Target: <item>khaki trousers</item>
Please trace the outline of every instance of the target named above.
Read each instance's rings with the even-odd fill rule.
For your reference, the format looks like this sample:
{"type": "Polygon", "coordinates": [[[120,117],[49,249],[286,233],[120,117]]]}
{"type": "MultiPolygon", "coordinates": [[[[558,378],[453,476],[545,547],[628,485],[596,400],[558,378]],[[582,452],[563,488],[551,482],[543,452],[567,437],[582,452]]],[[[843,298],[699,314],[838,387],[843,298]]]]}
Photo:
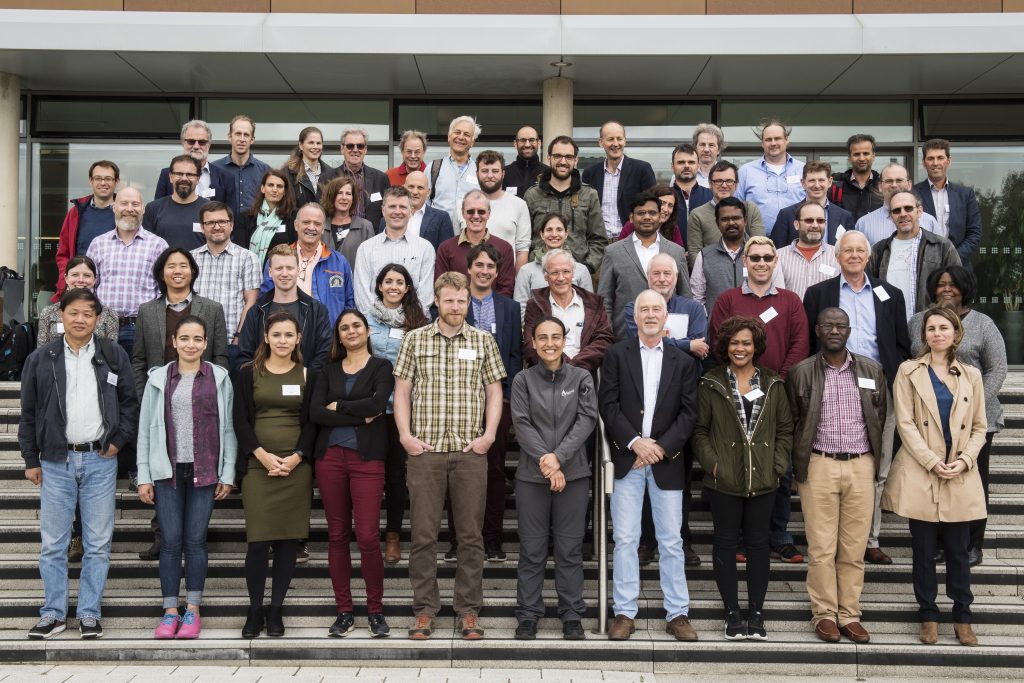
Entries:
{"type": "Polygon", "coordinates": [[[807,481],[798,484],[808,546],[809,561],[806,584],[811,604],[813,623],[828,618],[835,619],[840,626],[861,620],[859,601],[864,581],[864,555],[871,523],[874,494],[875,465],[873,456],[867,455],[847,461],[839,461],[812,453],[809,461],[807,481]]]}

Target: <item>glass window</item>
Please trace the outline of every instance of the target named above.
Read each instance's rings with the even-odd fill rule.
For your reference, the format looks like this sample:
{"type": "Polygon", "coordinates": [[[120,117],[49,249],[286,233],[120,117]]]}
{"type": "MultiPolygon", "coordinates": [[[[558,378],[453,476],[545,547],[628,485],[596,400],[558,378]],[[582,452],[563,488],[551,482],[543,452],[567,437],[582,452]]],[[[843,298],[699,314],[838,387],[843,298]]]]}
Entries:
{"type": "Polygon", "coordinates": [[[33,135],[67,137],[102,136],[163,137],[179,137],[181,125],[191,118],[191,99],[175,99],[171,98],[138,100],[123,98],[45,98],[34,98],[33,135]]]}
{"type": "Polygon", "coordinates": [[[395,102],[397,124],[394,131],[394,140],[398,141],[403,131],[413,129],[426,133],[431,141],[446,142],[450,122],[458,116],[467,115],[474,117],[483,130],[477,142],[478,148],[482,142],[498,141],[510,144],[521,126],[530,125],[540,129],[543,121],[542,108],[540,102],[456,101],[440,102],[395,102]]]}
{"type": "Polygon", "coordinates": [[[574,104],[574,118],[573,137],[579,140],[598,140],[601,125],[610,120],[618,121],[625,126],[628,140],[657,140],[690,141],[693,129],[698,123],[713,121],[713,104],[709,102],[592,102],[583,102],[574,104]]]}
{"type": "Polygon", "coordinates": [[[790,140],[792,144],[800,145],[819,144],[844,146],[849,136],[855,132],[872,134],[879,143],[910,143],[913,138],[913,124],[912,103],[908,101],[812,101],[789,100],[785,101],[722,101],[720,123],[729,144],[752,143],[758,144],[759,140],[754,129],[763,118],[778,118],[793,128],[790,140]]]}
{"type": "MultiPolygon", "coordinates": [[[[227,141],[228,122],[237,114],[245,114],[256,122],[256,151],[261,159],[260,148],[266,145],[290,145],[296,144],[300,130],[308,126],[316,126],[322,130],[325,140],[325,149],[338,153],[341,132],[348,127],[361,127],[368,131],[371,146],[387,146],[390,134],[388,101],[382,100],[275,99],[223,99],[205,98],[200,103],[201,117],[210,124],[215,141],[227,141]]],[[[328,163],[336,164],[328,159],[328,163]]]]}
{"type": "Polygon", "coordinates": [[[921,141],[936,137],[958,140],[1001,139],[1024,139],[1024,101],[1004,101],[997,102],[941,101],[921,102],[921,141]]]}

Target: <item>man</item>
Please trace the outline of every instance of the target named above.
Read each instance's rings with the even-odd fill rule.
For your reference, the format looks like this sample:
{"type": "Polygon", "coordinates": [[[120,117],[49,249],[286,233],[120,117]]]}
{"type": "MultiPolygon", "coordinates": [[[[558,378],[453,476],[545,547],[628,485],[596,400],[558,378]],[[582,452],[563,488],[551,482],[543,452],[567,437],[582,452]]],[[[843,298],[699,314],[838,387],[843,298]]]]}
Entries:
{"type": "Polygon", "coordinates": [[[926,282],[932,272],[950,265],[960,265],[961,261],[955,248],[949,240],[931,231],[922,230],[921,223],[922,210],[920,198],[913,191],[899,191],[889,199],[889,212],[897,230],[890,236],[873,245],[868,270],[872,275],[888,282],[903,292],[906,308],[906,316],[908,320],[914,313],[925,309],[929,304],[926,282]]]}
{"type": "Polygon", "coordinates": [[[544,217],[553,211],[569,219],[566,249],[593,274],[598,272],[603,254],[608,241],[603,224],[600,197],[594,188],[583,184],[580,174],[576,169],[579,147],[569,136],[558,136],[548,144],[548,162],[551,171],[543,172],[536,186],[530,188],[523,197],[529,208],[533,227],[534,249],[543,248],[539,237],[544,217]]]}
{"type": "MultiPolygon", "coordinates": [[[[517,272],[526,263],[532,239],[532,226],[528,206],[515,193],[503,189],[505,170],[503,154],[490,150],[485,150],[476,156],[477,177],[480,188],[489,201],[490,214],[487,222],[488,232],[513,246],[515,253],[514,271],[517,272]]],[[[464,226],[464,221],[460,221],[460,225],[464,226]]]]}
{"type": "Polygon", "coordinates": [[[332,324],[325,306],[298,288],[298,258],[293,248],[280,243],[268,251],[267,263],[274,288],[260,296],[243,321],[238,343],[241,364],[251,361],[258,346],[263,342],[266,318],[277,311],[287,311],[298,320],[301,334],[300,347],[303,363],[310,370],[320,369],[326,362],[332,339],[332,324]]]}
{"type": "MultiPolygon", "coordinates": [[[[718,243],[721,237],[715,214],[715,208],[718,203],[727,198],[732,197],[737,184],[738,168],[729,161],[720,161],[713,166],[710,173],[712,200],[690,211],[687,222],[687,248],[688,264],[693,271],[698,254],[706,247],[718,243]]],[[[765,234],[765,226],[760,210],[754,202],[746,200],[744,210],[746,229],[751,236],[760,236],[765,234]]]]}
{"type": "Polygon", "coordinates": [[[40,521],[41,541],[39,567],[44,586],[44,600],[39,622],[27,633],[30,639],[50,639],[66,629],[69,587],[67,553],[76,506],[81,506],[84,550],[76,603],[81,637],[88,640],[103,637],[100,608],[108,570],[116,507],[117,452],[136,439],[138,401],[131,377],[130,357],[119,347],[93,335],[101,305],[97,296],[86,288],[67,291],[60,302],[63,336],[29,355],[23,367],[18,442],[25,464],[25,477],[40,488],[40,521]]]}
{"type": "Polygon", "coordinates": [[[696,173],[697,182],[702,186],[710,189],[710,170],[720,160],[720,156],[727,147],[723,130],[716,125],[709,123],[700,123],[695,128],[692,135],[692,146],[697,150],[699,158],[699,166],[696,173]]]}
{"type": "Polygon", "coordinates": [[[971,258],[980,243],[982,229],[980,209],[974,190],[967,186],[949,182],[948,171],[951,164],[950,142],[943,139],[932,139],[925,143],[923,149],[923,164],[929,178],[913,186],[922,200],[923,210],[936,218],[938,225],[937,232],[951,241],[955,247],[963,265],[971,270],[971,258]]]}
{"type": "Polygon", "coordinates": [[[537,184],[540,176],[550,171],[550,167],[542,162],[540,158],[540,152],[543,147],[542,140],[536,129],[530,126],[524,126],[517,132],[513,145],[517,153],[516,159],[506,167],[502,186],[504,190],[519,197],[524,198],[526,191],[531,187],[537,184]]]}
{"type": "Polygon", "coordinates": [[[242,114],[234,116],[229,123],[229,142],[232,150],[228,155],[216,161],[212,165],[223,169],[230,182],[225,188],[225,203],[230,209],[233,216],[239,216],[250,210],[264,174],[270,168],[268,164],[254,157],[251,148],[255,140],[255,122],[249,117],[242,114]]]}
{"type": "MultiPolygon", "coordinates": [[[[871,251],[867,238],[859,231],[847,231],[836,244],[836,255],[840,270],[839,276],[809,287],[804,296],[804,306],[810,328],[814,329],[821,312],[830,307],[840,307],[850,317],[851,329],[846,345],[853,353],[881,364],[886,379],[889,398],[876,479],[874,511],[865,559],[874,564],[891,564],[893,560],[878,546],[881,523],[880,499],[892,460],[894,449],[895,418],[891,396],[891,389],[900,364],[910,357],[911,350],[903,295],[901,291],[866,273],[871,251]]],[[[816,345],[817,337],[811,337],[812,348],[816,345]]]]}
{"type": "MultiPolygon", "coordinates": [[[[706,311],[711,312],[718,297],[727,290],[740,286],[747,275],[741,256],[744,246],[751,237],[748,227],[748,210],[757,208],[750,203],[745,203],[729,195],[714,205],[712,216],[719,234],[719,239],[698,252],[692,270],[690,281],[692,296],[695,301],[704,304],[706,311]]],[[[773,274],[772,285],[778,288],[785,288],[781,270],[776,269],[773,274]]]]}
{"type": "Polygon", "coordinates": [[[676,292],[690,298],[691,294],[684,252],[681,247],[660,235],[660,198],[649,192],[643,192],[634,196],[631,205],[630,218],[633,222],[634,232],[630,238],[614,242],[608,246],[602,261],[597,293],[603,298],[605,308],[614,330],[617,342],[627,339],[627,325],[623,315],[626,305],[642,291],[649,288],[647,274],[648,266],[653,256],[659,253],[669,254],[675,261],[683,277],[677,278],[676,292]]]}
{"type": "MultiPolygon", "coordinates": [[[[802,299],[808,287],[838,274],[838,265],[835,258],[835,248],[824,240],[827,220],[825,210],[821,205],[809,199],[800,205],[795,212],[794,226],[797,236],[792,243],[778,250],[778,264],[785,281],[785,287],[802,299]]],[[[773,239],[779,231],[778,224],[773,239]]]]}
{"type": "MultiPolygon", "coordinates": [[[[404,188],[409,192],[411,203],[411,214],[406,230],[411,235],[421,237],[429,242],[436,251],[442,242],[454,236],[454,231],[451,217],[448,213],[427,205],[426,201],[430,189],[427,180],[426,174],[419,171],[407,173],[404,188]]],[[[384,219],[382,218],[379,230],[384,230],[384,219]]]]}
{"type": "Polygon", "coordinates": [[[505,375],[498,347],[492,336],[465,323],[469,302],[468,282],[463,274],[447,272],[436,280],[433,297],[440,316],[433,323],[406,334],[395,363],[394,417],[403,449],[409,454],[407,479],[410,495],[411,541],[409,571],[416,620],[409,632],[410,639],[419,640],[430,638],[440,606],[435,548],[445,496],[449,495],[457,525],[458,558],[452,603],[463,640],[477,640],[485,634],[477,619],[482,605],[482,576],[484,549],[481,532],[485,508],[488,451],[496,439],[503,404],[501,382],[505,375]]]}
{"type": "Polygon", "coordinates": [[[430,202],[433,207],[446,212],[455,219],[463,198],[471,189],[479,189],[476,175],[471,168],[470,150],[483,130],[472,116],[458,116],[450,122],[448,133],[449,153],[441,159],[434,160],[430,167],[430,177],[431,191],[429,196],[430,202]]]}
{"type": "Polygon", "coordinates": [[[652,167],[648,162],[627,157],[624,153],[626,145],[626,135],[624,127],[616,121],[609,121],[602,125],[599,132],[599,144],[606,153],[603,163],[592,165],[583,171],[582,181],[595,189],[600,200],[602,217],[606,235],[609,242],[617,239],[625,222],[629,220],[633,198],[639,193],[655,185],[657,181],[652,167]]]}
{"type": "MultiPolygon", "coordinates": [[[[211,131],[207,123],[201,120],[191,120],[182,126],[180,138],[184,154],[188,155],[197,161],[200,167],[199,176],[196,181],[196,192],[199,197],[224,202],[227,197],[228,188],[233,184],[230,177],[223,167],[210,163],[208,158],[212,137],[211,131]]],[[[174,180],[170,178],[171,168],[161,170],[153,199],[169,196],[175,192],[174,180]]]]}
{"type": "MultiPolygon", "coordinates": [[[[495,435],[495,441],[487,452],[486,502],[482,528],[485,557],[488,562],[505,562],[506,555],[502,548],[502,530],[505,508],[506,481],[505,464],[508,437],[511,426],[510,389],[515,376],[522,368],[522,342],[520,305],[515,300],[495,292],[493,288],[502,257],[491,243],[481,243],[471,248],[467,256],[470,303],[466,318],[468,324],[491,335],[497,344],[506,376],[502,382],[503,400],[501,417],[495,435]]],[[[453,507],[448,505],[448,525],[453,539],[445,560],[455,561],[457,557],[457,535],[453,507]]]]}
{"type": "Polygon", "coordinates": [[[198,179],[200,175],[200,163],[189,155],[180,155],[171,160],[169,177],[174,187],[173,193],[156,199],[147,204],[144,216],[144,228],[161,237],[171,246],[191,250],[200,246],[205,242],[199,220],[199,210],[209,200],[199,196],[196,191],[198,179]]]}
{"type": "Polygon", "coordinates": [[[714,195],[709,188],[698,183],[697,176],[699,165],[699,158],[696,149],[691,145],[685,143],[675,147],[672,154],[672,170],[674,177],[672,189],[676,199],[677,215],[677,227],[683,239],[683,247],[686,248],[687,226],[688,218],[691,211],[711,201],[714,195]]]}
{"type": "Polygon", "coordinates": [[[416,130],[407,130],[401,134],[399,148],[403,158],[403,163],[386,171],[387,178],[391,186],[401,186],[406,185],[407,176],[411,173],[425,171],[426,165],[423,160],[427,147],[427,139],[426,134],[416,130]]]}
{"type": "MultiPolygon", "coordinates": [[[[854,228],[855,223],[851,214],[840,206],[830,202],[827,197],[832,180],[830,163],[819,161],[810,161],[803,166],[801,184],[806,194],[806,201],[815,203],[823,207],[827,220],[827,227],[823,240],[830,245],[834,245],[843,232],[854,228]]],[[[796,219],[796,210],[803,202],[783,208],[778,215],[771,236],[777,248],[781,249],[789,245],[797,238],[796,219]]]]}
{"type": "Polygon", "coordinates": [[[809,555],[806,585],[811,604],[812,619],[817,637],[826,642],[839,642],[841,634],[857,644],[869,643],[871,637],[861,624],[860,596],[864,581],[864,555],[869,531],[875,476],[877,471],[887,404],[885,377],[878,363],[850,352],[845,344],[850,335],[850,318],[842,309],[831,307],[822,311],[814,328],[821,352],[793,366],[785,383],[794,419],[793,470],[799,491],[809,555]]]}
{"type": "MultiPolygon", "coordinates": [[[[872,246],[892,235],[896,228],[895,224],[890,214],[889,207],[892,196],[898,192],[912,190],[908,172],[904,167],[898,164],[893,163],[886,166],[880,174],[879,183],[882,189],[882,205],[878,208],[860,218],[855,225],[856,229],[865,234],[872,246]]],[[[920,221],[922,228],[934,233],[939,227],[934,217],[929,214],[922,214],[920,221]]]]}
{"type": "Polygon", "coordinates": [[[254,253],[232,242],[233,216],[230,208],[223,203],[212,201],[201,207],[199,217],[206,243],[191,252],[199,267],[199,275],[193,284],[196,293],[221,304],[224,311],[228,344],[228,368],[233,372],[240,368],[238,340],[242,325],[247,313],[257,300],[261,278],[258,258],[254,253]]]}
{"type": "Polygon", "coordinates": [[[855,221],[878,208],[882,205],[882,195],[879,183],[879,173],[871,169],[875,158],[875,138],[867,134],[854,134],[847,139],[848,157],[850,168],[846,171],[832,175],[833,183],[829,190],[829,198],[831,202],[838,204],[851,213],[855,221]]]}
{"type": "Polygon", "coordinates": [[[787,151],[791,129],[780,121],[771,118],[761,125],[760,138],[764,155],[759,159],[745,164],[740,170],[735,195],[744,200],[750,200],[757,204],[770,237],[780,209],[801,201],[806,197],[800,183],[804,163],[792,157],[787,151]]]}
{"type": "Polygon", "coordinates": [[[645,490],[650,496],[660,553],[660,581],[667,618],[666,631],[680,641],[697,641],[697,635],[688,618],[689,602],[681,534],[685,459],[681,456],[696,419],[697,385],[700,376],[698,363],[687,353],[663,342],[667,311],[664,297],[651,289],[638,294],[634,306],[638,337],[613,344],[605,356],[599,390],[599,406],[611,446],[616,479],[611,501],[615,550],[613,594],[614,620],[607,633],[610,640],[627,640],[633,632],[640,586],[637,548],[640,534],[642,502],[645,490]]]}
{"type": "Polygon", "coordinates": [[[453,271],[467,275],[466,259],[471,248],[482,243],[492,244],[501,256],[501,262],[494,289],[504,296],[511,298],[514,294],[515,274],[513,248],[508,242],[490,234],[488,227],[491,213],[488,197],[480,190],[472,190],[463,197],[461,212],[465,227],[458,236],[446,240],[437,250],[434,271],[435,279],[445,272],[453,271]]]}
{"type": "MultiPolygon", "coordinates": [[[[525,316],[526,305],[532,296],[531,292],[535,289],[544,288],[546,284],[542,263],[544,254],[553,249],[564,250],[565,243],[568,236],[567,230],[562,220],[549,220],[542,229],[540,233],[540,239],[544,247],[535,253],[531,261],[524,265],[516,274],[515,293],[514,297],[521,305],[525,316]]],[[[573,258],[574,265],[572,283],[589,292],[593,292],[593,282],[589,271],[584,265],[577,263],[573,258]]]]}
{"type": "Polygon", "coordinates": [[[113,161],[100,160],[91,164],[88,175],[93,194],[71,200],[71,206],[65,217],[60,231],[57,251],[55,256],[58,274],[56,291],[51,300],[56,303],[65,289],[65,271],[67,263],[76,255],[85,254],[94,239],[113,230],[115,221],[113,203],[119,178],[119,168],[113,161]]]}
{"type": "MultiPolygon", "coordinates": [[[[319,204],[310,203],[298,209],[294,223],[298,240],[290,246],[295,250],[299,262],[298,285],[300,290],[325,306],[332,325],[344,310],[355,307],[353,272],[348,262],[343,255],[324,244],[322,239],[327,220],[324,212],[319,204]]],[[[269,262],[265,269],[261,292],[267,293],[276,285],[269,275],[269,262]]]]}
{"type": "Polygon", "coordinates": [[[383,232],[363,242],[358,248],[354,273],[354,292],[356,307],[363,311],[370,311],[377,297],[374,291],[375,282],[380,269],[391,263],[402,264],[411,274],[424,312],[428,315],[432,300],[435,253],[431,243],[421,237],[409,233],[407,229],[411,213],[410,193],[403,187],[391,187],[384,191],[383,209],[385,225],[383,232]]]}
{"type": "Polygon", "coordinates": [[[382,194],[391,184],[385,173],[364,164],[368,143],[368,132],[361,128],[348,128],[343,131],[341,137],[341,151],[344,161],[338,169],[338,177],[346,176],[352,178],[361,190],[362,200],[357,203],[357,215],[370,221],[371,225],[379,225],[382,215],[382,194]]]}
{"type": "Polygon", "coordinates": [[[94,240],[87,253],[97,266],[96,295],[119,316],[119,342],[130,358],[133,350],[138,309],[141,304],[158,296],[158,288],[153,276],[152,267],[158,256],[168,246],[165,240],[142,227],[144,212],[141,195],[135,188],[129,187],[121,191],[114,202],[115,230],[94,240]]]}

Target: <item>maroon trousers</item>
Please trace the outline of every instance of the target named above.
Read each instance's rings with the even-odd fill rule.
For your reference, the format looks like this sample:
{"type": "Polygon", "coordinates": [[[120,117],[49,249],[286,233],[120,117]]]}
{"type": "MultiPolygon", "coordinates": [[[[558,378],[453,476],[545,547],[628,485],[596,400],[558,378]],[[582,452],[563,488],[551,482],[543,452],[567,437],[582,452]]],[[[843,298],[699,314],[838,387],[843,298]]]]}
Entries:
{"type": "MultiPolygon", "coordinates": [[[[505,470],[505,462],[508,436],[511,428],[511,419],[510,402],[504,401],[500,420],[494,442],[486,455],[487,463],[486,503],[482,533],[485,542],[492,541],[501,542],[505,507],[507,477],[505,470]]],[[[456,539],[456,528],[450,500],[448,500],[448,526],[452,540],[456,539]]]]}

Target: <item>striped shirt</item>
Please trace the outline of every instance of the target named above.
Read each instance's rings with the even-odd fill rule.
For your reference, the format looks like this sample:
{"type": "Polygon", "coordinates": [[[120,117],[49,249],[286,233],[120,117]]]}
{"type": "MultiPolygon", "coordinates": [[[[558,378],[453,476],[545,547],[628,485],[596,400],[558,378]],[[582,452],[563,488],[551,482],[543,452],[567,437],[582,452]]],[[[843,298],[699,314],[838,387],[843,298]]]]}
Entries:
{"type": "Polygon", "coordinates": [[[863,453],[871,451],[859,393],[858,382],[852,361],[852,357],[848,352],[846,359],[841,368],[835,368],[825,362],[824,383],[818,427],[812,446],[815,451],[826,453],[863,453]]]}
{"type": "Polygon", "coordinates": [[[607,236],[610,241],[617,239],[623,228],[619,215],[618,204],[618,189],[621,176],[622,160],[614,172],[609,171],[606,162],[603,167],[603,181],[601,205],[603,220],[607,236]]]}
{"type": "Polygon", "coordinates": [[[410,273],[419,299],[424,310],[427,314],[433,301],[433,291],[435,256],[434,248],[429,241],[405,232],[396,239],[391,239],[385,231],[360,243],[357,253],[353,277],[354,292],[356,305],[359,310],[369,313],[376,297],[374,290],[377,275],[382,268],[391,263],[403,265],[410,273]]]}
{"type": "Polygon", "coordinates": [[[127,245],[120,238],[116,229],[93,240],[86,255],[95,262],[97,269],[97,283],[95,292],[100,301],[123,317],[136,317],[141,304],[157,298],[159,291],[151,271],[157,258],[168,246],[166,240],[141,227],[127,245]]]}
{"type": "Polygon", "coordinates": [[[190,251],[199,266],[199,275],[194,285],[195,292],[199,295],[220,303],[224,310],[227,334],[229,343],[240,326],[241,313],[245,306],[244,291],[258,289],[262,278],[258,257],[252,252],[229,241],[227,246],[218,256],[212,253],[207,244],[190,251]]]}
{"type": "Polygon", "coordinates": [[[777,251],[778,269],[782,271],[785,284],[784,288],[793,292],[803,299],[807,289],[813,285],[836,276],[840,270],[835,257],[835,250],[833,246],[823,242],[813,256],[808,260],[795,242],[777,251]]]}
{"type": "MultiPolygon", "coordinates": [[[[890,216],[888,207],[883,206],[862,216],[856,223],[855,228],[866,236],[871,246],[882,240],[887,238],[895,232],[896,227],[890,216]]],[[[920,227],[938,234],[942,234],[934,217],[929,214],[921,212],[920,221],[920,227]]]]}

